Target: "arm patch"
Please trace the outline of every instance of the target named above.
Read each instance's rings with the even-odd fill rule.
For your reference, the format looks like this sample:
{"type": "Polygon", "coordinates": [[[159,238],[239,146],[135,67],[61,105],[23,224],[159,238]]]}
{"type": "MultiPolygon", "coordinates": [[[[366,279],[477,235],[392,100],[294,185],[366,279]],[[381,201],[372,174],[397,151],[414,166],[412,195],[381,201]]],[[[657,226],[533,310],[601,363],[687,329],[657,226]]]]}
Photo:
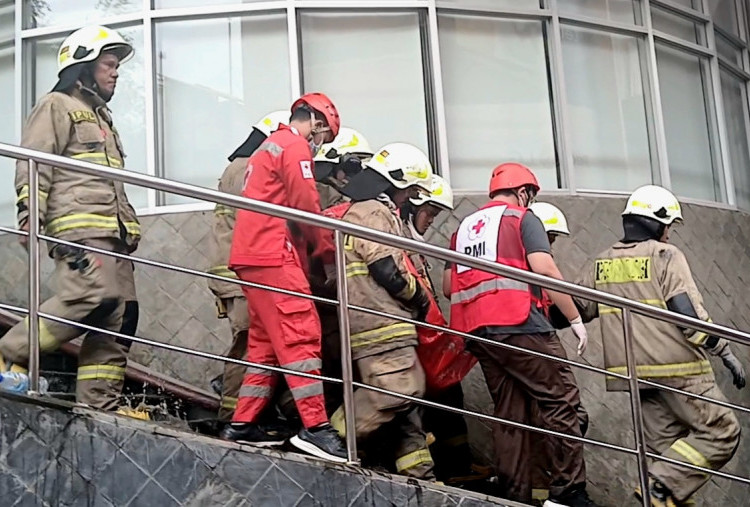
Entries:
{"type": "Polygon", "coordinates": [[[93,112],[84,110],[77,110],[68,112],[69,117],[73,123],[88,122],[94,123],[98,124],[97,117],[93,112]]]}

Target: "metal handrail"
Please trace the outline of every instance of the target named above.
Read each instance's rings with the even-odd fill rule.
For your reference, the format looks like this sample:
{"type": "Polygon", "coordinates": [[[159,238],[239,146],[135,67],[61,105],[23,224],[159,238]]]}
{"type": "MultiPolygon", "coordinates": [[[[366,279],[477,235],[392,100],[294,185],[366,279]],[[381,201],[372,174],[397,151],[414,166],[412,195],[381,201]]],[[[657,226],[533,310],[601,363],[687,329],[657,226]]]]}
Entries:
{"type": "Polygon", "coordinates": [[[151,176],[122,169],[118,169],[2,143],[0,143],[0,155],[17,159],[34,160],[40,163],[95,176],[104,176],[126,183],[217,203],[333,230],[402,249],[428,255],[484,271],[614,307],[627,308],[635,313],[696,330],[750,346],[750,333],[708,322],[612,294],[516,268],[476,258],[441,247],[316,214],[261,201],[224,193],[203,187],[151,176]]]}
{"type": "MultiPolygon", "coordinates": [[[[338,302],[319,298],[325,303],[338,305],[342,345],[342,380],[319,376],[320,380],[341,383],[344,387],[344,406],[347,423],[347,447],[349,462],[356,462],[356,438],[353,429],[353,386],[370,389],[425,405],[487,419],[524,429],[610,448],[638,456],[639,475],[642,491],[648,488],[648,458],[662,459],[682,466],[749,483],[749,479],[706,469],[653,454],[646,450],[639,392],[639,385],[633,351],[631,312],[707,333],[746,345],[750,344],[750,333],[696,319],[604,292],[489,261],[478,259],[443,248],[315,214],[281,206],[227,194],[197,186],[191,185],[0,143],[0,155],[29,161],[29,285],[30,395],[38,392],[39,347],[38,338],[39,317],[91,330],[96,328],[41,312],[39,308],[39,239],[65,244],[63,240],[40,235],[37,163],[97,176],[200,199],[333,230],[336,238],[336,258],[338,302]],[[456,263],[621,309],[628,376],[605,374],[628,378],[636,446],[632,449],[522,424],[411,397],[353,381],[351,367],[351,349],[348,310],[373,311],[349,305],[346,296],[346,281],[343,248],[343,234],[347,234],[456,263]]],[[[127,339],[185,353],[307,377],[316,375],[287,372],[282,368],[235,360],[186,348],[123,335],[127,339]]],[[[176,269],[190,274],[208,275],[186,268],[176,269]]],[[[583,366],[551,355],[548,359],[583,366]]],[[[650,499],[643,494],[643,506],[648,507],[650,499]]],[[[542,354],[520,348],[525,353],[542,354]]],[[[104,330],[97,330],[112,335],[119,334],[104,330]]],[[[508,345],[490,341],[495,346],[508,345]]],[[[448,329],[444,330],[456,334],[464,334],[448,329]]],[[[472,340],[479,337],[468,335],[472,340]]]]}

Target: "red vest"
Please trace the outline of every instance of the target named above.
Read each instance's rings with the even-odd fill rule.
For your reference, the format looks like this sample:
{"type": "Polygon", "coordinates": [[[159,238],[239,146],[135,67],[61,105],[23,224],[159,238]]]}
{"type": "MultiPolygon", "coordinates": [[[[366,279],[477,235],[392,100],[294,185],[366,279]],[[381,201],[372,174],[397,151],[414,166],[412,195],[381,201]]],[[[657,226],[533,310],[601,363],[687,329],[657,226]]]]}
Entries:
{"type": "MultiPolygon", "coordinates": [[[[533,298],[529,284],[464,266],[454,264],[451,269],[451,327],[459,331],[469,333],[486,326],[515,326],[523,324],[529,317],[531,306],[537,299],[533,298]]],[[[465,218],[452,238],[451,247],[454,251],[471,255],[475,257],[522,269],[529,270],[521,234],[521,222],[527,209],[498,202],[490,202],[476,212],[465,218]]]]}

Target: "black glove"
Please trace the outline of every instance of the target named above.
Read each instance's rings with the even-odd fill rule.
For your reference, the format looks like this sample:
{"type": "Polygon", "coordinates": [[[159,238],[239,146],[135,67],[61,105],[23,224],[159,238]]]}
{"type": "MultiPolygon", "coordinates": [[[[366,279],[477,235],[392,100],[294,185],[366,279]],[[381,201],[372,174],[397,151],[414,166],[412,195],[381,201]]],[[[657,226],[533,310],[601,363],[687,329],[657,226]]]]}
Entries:
{"type": "Polygon", "coordinates": [[[414,296],[407,302],[408,306],[417,312],[416,320],[424,323],[430,306],[430,301],[428,293],[424,288],[421,283],[417,282],[414,296]]]}

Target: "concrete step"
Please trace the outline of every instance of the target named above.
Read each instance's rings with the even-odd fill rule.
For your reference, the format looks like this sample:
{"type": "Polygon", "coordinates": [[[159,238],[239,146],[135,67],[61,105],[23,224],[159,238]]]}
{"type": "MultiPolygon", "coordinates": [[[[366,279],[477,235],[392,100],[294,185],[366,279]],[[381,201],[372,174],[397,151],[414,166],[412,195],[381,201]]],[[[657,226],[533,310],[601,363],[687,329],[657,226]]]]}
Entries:
{"type": "Polygon", "coordinates": [[[274,451],[230,443],[153,423],[85,409],[67,402],[0,393],[0,489],[3,493],[3,505],[28,506],[45,505],[134,507],[143,505],[164,507],[249,506],[426,506],[491,506],[524,507],[517,503],[458,489],[371,471],[354,466],[332,464],[295,453],[274,451]]]}

